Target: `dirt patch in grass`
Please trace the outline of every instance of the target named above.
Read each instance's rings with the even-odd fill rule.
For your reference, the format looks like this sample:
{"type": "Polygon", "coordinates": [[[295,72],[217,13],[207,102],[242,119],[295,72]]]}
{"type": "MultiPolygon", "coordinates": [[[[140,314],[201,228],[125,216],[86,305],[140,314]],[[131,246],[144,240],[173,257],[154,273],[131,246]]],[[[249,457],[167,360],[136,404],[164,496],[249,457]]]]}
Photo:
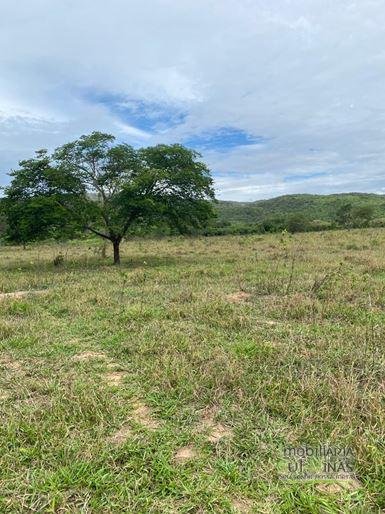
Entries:
{"type": "Polygon", "coordinates": [[[259,319],[255,321],[259,324],[262,324],[271,326],[282,325],[282,322],[277,321],[273,320],[263,319],[259,319]]]}
{"type": "Polygon", "coordinates": [[[122,427],[109,438],[109,442],[115,445],[120,445],[124,443],[132,434],[132,432],[131,427],[127,424],[123,424],[122,427]]]}
{"type": "Polygon", "coordinates": [[[122,371],[114,371],[112,372],[106,373],[104,376],[106,383],[110,386],[118,386],[122,384],[124,379],[126,375],[126,373],[122,371]]]}
{"type": "Polygon", "coordinates": [[[250,500],[243,498],[237,498],[232,501],[232,506],[235,511],[240,514],[247,514],[252,512],[252,503],[250,500]]]}
{"type": "Polygon", "coordinates": [[[240,292],[233,293],[226,296],[227,301],[231,303],[244,303],[250,300],[251,296],[251,294],[243,291],[238,291],[240,292]]]}
{"type": "Polygon", "coordinates": [[[331,495],[335,494],[339,494],[345,491],[353,492],[361,488],[362,486],[358,480],[352,478],[350,479],[341,481],[333,482],[326,482],[318,484],[316,486],[317,491],[331,495]]]}
{"type": "Polygon", "coordinates": [[[195,448],[190,445],[181,448],[176,452],[173,458],[173,461],[178,464],[182,464],[187,461],[194,459],[197,457],[197,453],[195,449],[195,448]]]}
{"type": "Polygon", "coordinates": [[[108,358],[107,357],[104,353],[100,352],[88,351],[87,351],[77,354],[72,357],[74,361],[81,362],[85,362],[91,360],[97,360],[95,359],[101,360],[105,360],[108,358]]]}
{"type": "Polygon", "coordinates": [[[40,295],[45,294],[49,291],[47,290],[26,290],[22,291],[18,291],[6,293],[0,293],[0,301],[6,300],[9,299],[20,299],[25,298],[31,295],[40,295]]]}
{"type": "Polygon", "coordinates": [[[114,370],[119,371],[119,364],[111,360],[112,361],[107,362],[107,368],[110,370],[114,370]]]}
{"type": "Polygon", "coordinates": [[[217,410],[216,406],[208,409],[204,412],[201,420],[198,426],[198,431],[203,432],[207,434],[207,440],[212,443],[216,443],[225,438],[231,438],[233,434],[232,430],[228,427],[219,422],[216,421],[217,410]]]}
{"type": "Polygon", "coordinates": [[[213,423],[212,425],[208,425],[209,430],[209,434],[207,438],[208,441],[213,443],[217,443],[219,441],[223,438],[228,438],[232,436],[232,432],[229,428],[225,426],[220,423],[213,423]]]}
{"type": "Polygon", "coordinates": [[[0,360],[0,366],[5,368],[10,371],[17,373],[24,373],[24,370],[22,364],[18,361],[14,359],[10,356],[6,354],[5,355],[1,355],[0,360]]]}
{"type": "Polygon", "coordinates": [[[133,408],[133,416],[135,421],[146,428],[152,430],[159,428],[159,423],[154,417],[151,411],[151,409],[142,402],[138,400],[132,404],[133,408]]]}

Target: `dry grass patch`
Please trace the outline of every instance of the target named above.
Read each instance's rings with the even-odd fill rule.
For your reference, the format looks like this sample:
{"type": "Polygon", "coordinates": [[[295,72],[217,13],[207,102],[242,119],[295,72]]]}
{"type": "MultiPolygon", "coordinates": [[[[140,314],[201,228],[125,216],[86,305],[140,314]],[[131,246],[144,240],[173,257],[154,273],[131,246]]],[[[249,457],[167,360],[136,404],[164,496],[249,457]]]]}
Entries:
{"type": "Polygon", "coordinates": [[[22,291],[18,291],[6,293],[0,293],[0,301],[10,299],[22,299],[32,295],[40,295],[45,294],[49,291],[47,290],[26,290],[22,291]]]}
{"type": "Polygon", "coordinates": [[[213,425],[209,425],[209,431],[210,433],[207,438],[209,442],[216,443],[222,439],[223,438],[229,438],[233,436],[232,432],[229,428],[225,426],[220,423],[214,423],[213,425]]]}
{"type": "Polygon", "coordinates": [[[14,405],[22,408],[26,406],[33,409],[47,409],[51,407],[52,401],[50,397],[46,395],[34,392],[27,397],[23,399],[19,400],[14,405]]]}
{"type": "Polygon", "coordinates": [[[23,374],[25,373],[24,369],[21,363],[18,361],[14,359],[9,355],[5,354],[0,357],[0,366],[4,368],[9,371],[16,373],[23,374]]]}
{"type": "Polygon", "coordinates": [[[277,321],[273,320],[263,319],[257,319],[256,322],[257,324],[261,324],[271,326],[282,325],[282,322],[277,321]]]}
{"type": "Polygon", "coordinates": [[[124,443],[132,434],[132,431],[130,425],[126,424],[125,424],[107,440],[114,445],[120,445],[124,443]]]}
{"type": "Polygon", "coordinates": [[[10,396],[10,395],[7,391],[1,390],[0,391],[0,401],[4,401],[7,400],[10,396]]]}
{"type": "Polygon", "coordinates": [[[231,303],[244,303],[250,300],[251,296],[251,294],[243,291],[238,291],[240,292],[233,293],[226,296],[226,299],[231,303]]]}

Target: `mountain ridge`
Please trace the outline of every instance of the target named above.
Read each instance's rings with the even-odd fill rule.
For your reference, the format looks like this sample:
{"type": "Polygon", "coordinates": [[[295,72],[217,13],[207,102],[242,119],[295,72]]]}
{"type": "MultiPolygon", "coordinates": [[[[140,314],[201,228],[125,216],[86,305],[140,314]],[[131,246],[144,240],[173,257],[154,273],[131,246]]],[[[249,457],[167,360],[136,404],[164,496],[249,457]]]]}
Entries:
{"type": "MultiPolygon", "coordinates": [[[[332,220],[336,210],[344,204],[350,203],[354,206],[365,204],[369,204],[373,206],[377,214],[382,213],[385,215],[385,194],[350,192],[348,193],[334,193],[326,195],[310,194],[297,194],[281,195],[276,197],[248,202],[241,202],[229,200],[218,200],[217,204],[219,217],[224,214],[230,214],[230,207],[248,208],[252,208],[253,212],[259,217],[264,214],[285,214],[294,212],[298,210],[312,210],[316,208],[322,219],[332,220]]],[[[238,214],[245,215],[247,211],[243,211],[238,214]]]]}

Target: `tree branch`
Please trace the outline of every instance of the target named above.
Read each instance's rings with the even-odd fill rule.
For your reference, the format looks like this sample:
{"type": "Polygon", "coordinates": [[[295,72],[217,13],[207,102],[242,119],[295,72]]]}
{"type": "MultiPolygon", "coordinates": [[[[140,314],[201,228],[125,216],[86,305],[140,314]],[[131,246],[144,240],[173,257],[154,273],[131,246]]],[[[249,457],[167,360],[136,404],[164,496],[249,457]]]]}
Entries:
{"type": "Polygon", "coordinates": [[[84,228],[103,238],[107,239],[111,241],[112,241],[111,237],[96,230],[91,227],[86,225],[84,228]]]}
{"type": "Polygon", "coordinates": [[[135,213],[128,217],[128,218],[125,223],[123,227],[122,233],[122,237],[124,237],[131,223],[132,223],[136,216],[136,214],[135,213]]]}
{"type": "MultiPolygon", "coordinates": [[[[88,225],[84,225],[84,229],[88,230],[99,236],[108,240],[112,241],[112,238],[108,235],[101,232],[93,228],[88,225]]],[[[73,214],[75,213],[64,204],[56,200],[57,204],[59,205],[65,210],[73,214]]],[[[81,223],[83,221],[80,215],[79,217],[76,212],[76,215],[81,223]]]]}

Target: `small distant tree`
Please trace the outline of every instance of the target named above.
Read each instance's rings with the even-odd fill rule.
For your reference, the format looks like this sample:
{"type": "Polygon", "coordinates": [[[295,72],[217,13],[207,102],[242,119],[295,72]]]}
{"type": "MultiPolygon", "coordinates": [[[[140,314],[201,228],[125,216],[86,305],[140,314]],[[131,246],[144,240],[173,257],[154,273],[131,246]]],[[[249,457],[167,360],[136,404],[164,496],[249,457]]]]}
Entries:
{"type": "Polygon", "coordinates": [[[282,216],[272,216],[264,218],[260,224],[260,230],[262,233],[266,232],[270,232],[272,233],[282,231],[286,226],[286,221],[284,217],[282,216]]]}
{"type": "Polygon", "coordinates": [[[308,230],[309,228],[309,224],[307,219],[305,215],[301,213],[293,213],[288,217],[286,225],[286,229],[291,233],[300,232],[304,232],[308,230]]]}
{"type": "Polygon", "coordinates": [[[114,263],[120,263],[120,244],[130,228],[139,225],[166,223],[179,232],[186,232],[204,226],[213,215],[212,202],[214,195],[209,169],[200,159],[200,154],[181,145],[161,145],[136,150],[125,144],[115,144],[115,139],[112,135],[94,132],[57,149],[51,156],[44,150],[37,152],[35,158],[21,162],[18,170],[11,172],[12,182],[5,190],[4,210],[9,224],[8,237],[18,242],[45,237],[54,231],[72,233],[80,229],[85,229],[113,244],[114,263]]]}
{"type": "Polygon", "coordinates": [[[339,224],[338,225],[345,227],[347,226],[351,223],[352,217],[352,204],[350,203],[344,203],[337,209],[335,217],[335,221],[339,224]]]}
{"type": "Polygon", "coordinates": [[[363,227],[367,227],[373,218],[374,214],[374,207],[368,203],[367,205],[357,206],[352,209],[352,219],[354,226],[363,227]]]}

